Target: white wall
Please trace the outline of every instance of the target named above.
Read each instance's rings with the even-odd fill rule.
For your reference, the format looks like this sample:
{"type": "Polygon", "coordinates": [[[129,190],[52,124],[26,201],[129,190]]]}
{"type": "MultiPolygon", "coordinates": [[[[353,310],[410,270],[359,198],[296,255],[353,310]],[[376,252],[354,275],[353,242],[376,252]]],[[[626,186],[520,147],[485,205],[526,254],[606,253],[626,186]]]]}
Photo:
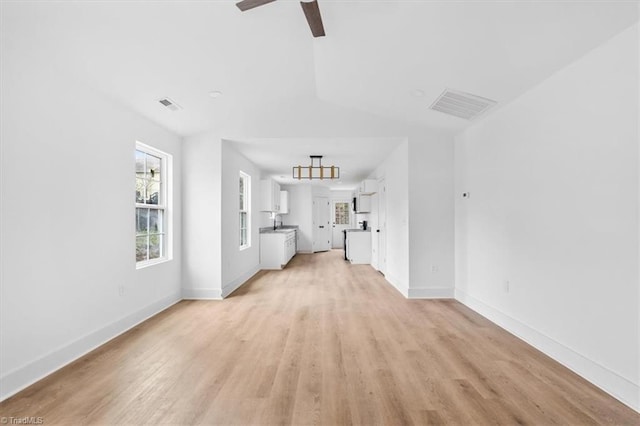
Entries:
{"type": "Polygon", "coordinates": [[[2,38],[1,85],[1,179],[0,336],[0,398],[5,398],[152,315],[180,300],[181,242],[181,145],[178,137],[84,86],[79,82],[57,71],[56,62],[26,40],[31,34],[23,34],[18,20],[2,19],[3,30],[13,36],[2,38]],[[135,270],[135,141],[140,141],[173,155],[173,202],[172,221],[174,259],[168,262],[135,270]]]}
{"type": "Polygon", "coordinates": [[[218,299],[222,297],[222,218],[221,214],[222,186],[222,140],[214,135],[204,134],[186,138],[183,142],[183,194],[184,203],[183,216],[183,228],[184,266],[182,274],[183,297],[188,298],[218,299]]]}
{"type": "Polygon", "coordinates": [[[312,188],[310,184],[297,184],[295,185],[285,185],[281,189],[289,191],[289,214],[280,216],[286,225],[298,225],[298,244],[297,248],[298,252],[307,253],[312,253],[313,230],[312,219],[312,188]]]}
{"type": "Polygon", "coordinates": [[[260,181],[261,171],[251,162],[234,149],[230,142],[222,141],[222,196],[221,205],[222,245],[225,249],[222,252],[222,297],[225,297],[257,272],[260,266],[259,250],[260,204],[260,181]],[[250,237],[250,247],[240,250],[239,245],[239,176],[240,170],[251,177],[250,216],[251,222],[250,237]]]}
{"type": "Polygon", "coordinates": [[[479,122],[459,137],[456,144],[456,297],[499,324],[523,338],[628,404],[639,410],[639,271],[638,92],[638,25],[635,25],[556,74],[512,103],[479,122]],[[463,200],[460,194],[470,191],[470,199],[463,200]]]}
{"type": "Polygon", "coordinates": [[[385,278],[408,298],[409,280],[409,203],[408,142],[406,141],[400,144],[390,155],[385,162],[378,167],[375,172],[375,178],[379,179],[384,177],[386,186],[386,201],[387,207],[386,212],[387,230],[386,241],[386,254],[387,258],[385,278]]]}
{"type": "Polygon", "coordinates": [[[452,137],[442,134],[433,133],[428,135],[416,136],[409,139],[408,149],[409,173],[409,211],[410,265],[409,298],[450,298],[454,296],[454,185],[453,172],[454,142],[452,137]]]}

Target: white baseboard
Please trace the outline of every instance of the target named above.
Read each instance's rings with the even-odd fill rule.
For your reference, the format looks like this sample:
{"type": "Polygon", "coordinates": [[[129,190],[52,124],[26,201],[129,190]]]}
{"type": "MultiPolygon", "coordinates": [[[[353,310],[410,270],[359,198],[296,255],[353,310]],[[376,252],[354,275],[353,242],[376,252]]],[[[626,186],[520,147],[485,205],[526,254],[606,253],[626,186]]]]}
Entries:
{"type": "Polygon", "coordinates": [[[436,287],[434,288],[408,288],[408,299],[450,299],[454,298],[454,287],[436,287]]]}
{"type": "Polygon", "coordinates": [[[8,372],[0,378],[0,401],[6,399],[27,387],[40,380],[132,328],[151,317],[168,308],[181,300],[181,294],[177,293],[159,300],[138,311],[124,317],[100,329],[82,337],[24,366],[8,372]]]}
{"type": "Polygon", "coordinates": [[[240,287],[250,279],[261,270],[260,265],[256,265],[250,270],[239,277],[233,280],[229,283],[224,286],[222,290],[222,298],[225,298],[235,291],[236,289],[240,287]]]}
{"type": "Polygon", "coordinates": [[[640,386],[628,379],[620,375],[536,330],[468,294],[461,289],[455,288],[455,298],[465,305],[536,348],[579,375],[631,408],[640,412],[640,386]]]}
{"type": "Polygon", "coordinates": [[[182,288],[182,298],[185,300],[222,300],[222,293],[220,289],[198,288],[182,288]]]}
{"type": "Polygon", "coordinates": [[[384,279],[390,284],[406,298],[408,298],[408,287],[402,284],[402,282],[396,278],[388,274],[385,274],[384,279]]]}

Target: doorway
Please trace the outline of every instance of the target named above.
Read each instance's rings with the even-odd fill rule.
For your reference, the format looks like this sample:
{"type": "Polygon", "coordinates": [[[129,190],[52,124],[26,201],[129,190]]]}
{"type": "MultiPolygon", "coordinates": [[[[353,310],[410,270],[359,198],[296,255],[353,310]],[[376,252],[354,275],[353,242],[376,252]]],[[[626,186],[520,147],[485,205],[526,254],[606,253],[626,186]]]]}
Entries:
{"type": "Polygon", "coordinates": [[[334,200],[332,203],[332,246],[333,249],[344,249],[344,240],[343,231],[350,228],[351,202],[348,200],[334,200]]]}
{"type": "Polygon", "coordinates": [[[317,196],[313,198],[313,252],[328,251],[331,247],[330,209],[329,197],[317,196]]]}

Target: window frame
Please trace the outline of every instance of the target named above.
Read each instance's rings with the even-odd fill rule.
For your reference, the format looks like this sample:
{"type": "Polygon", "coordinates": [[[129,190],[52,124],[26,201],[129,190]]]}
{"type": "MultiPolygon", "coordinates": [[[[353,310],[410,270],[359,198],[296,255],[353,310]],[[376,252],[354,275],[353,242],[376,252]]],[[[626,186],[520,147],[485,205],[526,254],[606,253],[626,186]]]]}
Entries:
{"type": "Polygon", "coordinates": [[[173,190],[172,185],[172,156],[165,152],[136,140],[134,158],[138,151],[160,159],[160,172],[158,198],[158,204],[139,203],[137,199],[137,187],[138,176],[134,162],[135,188],[135,201],[134,214],[135,220],[134,237],[136,252],[138,238],[143,235],[160,235],[160,249],[161,253],[159,258],[149,259],[149,244],[147,247],[147,259],[143,260],[137,260],[137,252],[136,255],[136,269],[140,269],[172,260],[172,234],[171,217],[172,195],[173,190]],[[151,233],[147,225],[147,230],[146,234],[138,234],[138,209],[144,209],[157,210],[160,224],[160,231],[156,233],[151,233]]]}
{"type": "Polygon", "coordinates": [[[239,171],[239,181],[237,182],[243,181],[243,192],[241,193],[238,187],[239,205],[238,221],[239,219],[238,228],[240,239],[239,250],[241,251],[251,247],[251,176],[243,171],[239,171]],[[242,215],[246,214],[245,227],[242,226],[242,215]],[[245,232],[246,240],[243,245],[242,234],[243,228],[245,232]]]}

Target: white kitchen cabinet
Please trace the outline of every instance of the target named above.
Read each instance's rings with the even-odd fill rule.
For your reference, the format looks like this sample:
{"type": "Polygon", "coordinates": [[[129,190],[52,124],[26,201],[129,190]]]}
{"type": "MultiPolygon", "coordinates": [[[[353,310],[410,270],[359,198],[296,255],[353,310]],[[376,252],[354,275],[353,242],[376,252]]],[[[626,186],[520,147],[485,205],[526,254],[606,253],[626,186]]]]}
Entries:
{"type": "Polygon", "coordinates": [[[265,232],[260,234],[260,263],[262,269],[283,269],[289,261],[295,256],[297,249],[296,231],[292,229],[287,231],[265,232]]]}
{"type": "Polygon", "coordinates": [[[268,178],[260,181],[260,188],[261,196],[260,211],[275,212],[280,212],[280,186],[274,179],[268,178]]]}
{"type": "Polygon", "coordinates": [[[358,190],[359,194],[364,195],[370,195],[376,193],[378,188],[378,184],[376,180],[374,179],[365,179],[365,180],[361,182],[359,187],[358,190]]]}
{"type": "Polygon", "coordinates": [[[355,231],[347,230],[346,241],[346,258],[353,264],[371,264],[371,231],[355,231]]]}
{"type": "Polygon", "coordinates": [[[289,213],[289,209],[288,196],[289,195],[288,191],[282,191],[281,189],[280,194],[280,203],[278,213],[281,214],[287,214],[289,213]]]}
{"type": "Polygon", "coordinates": [[[371,212],[371,197],[370,195],[366,195],[358,194],[356,197],[356,213],[367,213],[371,212]]]}

